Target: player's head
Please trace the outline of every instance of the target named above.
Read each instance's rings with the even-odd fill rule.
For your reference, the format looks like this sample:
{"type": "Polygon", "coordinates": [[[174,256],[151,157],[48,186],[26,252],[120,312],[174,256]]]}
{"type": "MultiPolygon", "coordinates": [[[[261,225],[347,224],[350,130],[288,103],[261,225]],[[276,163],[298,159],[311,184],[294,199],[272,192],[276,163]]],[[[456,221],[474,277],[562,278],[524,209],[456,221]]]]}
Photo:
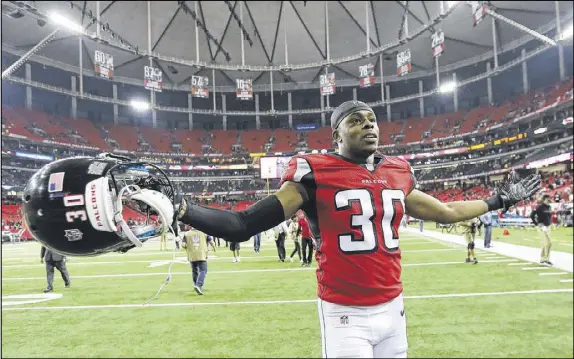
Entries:
{"type": "Polygon", "coordinates": [[[331,115],[331,123],[333,140],[337,143],[340,153],[344,156],[362,157],[366,158],[376,152],[379,142],[379,131],[374,112],[368,105],[360,101],[347,101],[337,107],[331,115]]]}
{"type": "Polygon", "coordinates": [[[552,199],[551,195],[547,194],[544,194],[542,197],[541,202],[548,205],[550,204],[552,199]]]}
{"type": "Polygon", "coordinates": [[[33,175],[27,183],[23,193],[23,218],[26,226],[35,239],[48,248],[62,254],[74,256],[88,256],[97,255],[112,251],[126,251],[137,246],[141,246],[143,242],[164,232],[172,225],[174,211],[173,204],[174,193],[172,185],[163,171],[155,166],[139,162],[133,162],[128,158],[107,154],[103,154],[96,157],[76,157],[55,161],[45,166],[33,175]],[[131,217],[139,218],[143,224],[139,225],[129,225],[127,221],[131,217]]]}

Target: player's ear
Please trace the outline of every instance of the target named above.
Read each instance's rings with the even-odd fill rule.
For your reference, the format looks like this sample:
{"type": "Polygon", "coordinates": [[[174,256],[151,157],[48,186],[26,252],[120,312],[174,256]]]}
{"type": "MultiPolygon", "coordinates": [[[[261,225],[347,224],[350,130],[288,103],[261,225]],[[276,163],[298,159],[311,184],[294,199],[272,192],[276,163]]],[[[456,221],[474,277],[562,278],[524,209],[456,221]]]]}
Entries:
{"type": "Polygon", "coordinates": [[[341,137],[339,133],[338,129],[334,130],[333,129],[332,136],[332,137],[334,141],[334,142],[339,143],[341,142],[341,137]]]}

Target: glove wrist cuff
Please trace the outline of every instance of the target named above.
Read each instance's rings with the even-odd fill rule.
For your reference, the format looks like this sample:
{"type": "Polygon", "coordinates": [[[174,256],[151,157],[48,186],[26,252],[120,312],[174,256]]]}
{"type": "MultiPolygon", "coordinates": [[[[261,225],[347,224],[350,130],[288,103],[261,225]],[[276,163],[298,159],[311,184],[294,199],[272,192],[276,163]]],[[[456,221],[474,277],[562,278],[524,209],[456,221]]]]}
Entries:
{"type": "Polygon", "coordinates": [[[187,212],[189,206],[186,200],[182,199],[182,201],[177,211],[177,219],[180,220],[182,219],[187,212]]]}
{"type": "Polygon", "coordinates": [[[504,204],[502,199],[500,195],[495,195],[490,197],[483,200],[487,205],[488,207],[488,211],[492,211],[500,209],[504,207],[504,204]]]}

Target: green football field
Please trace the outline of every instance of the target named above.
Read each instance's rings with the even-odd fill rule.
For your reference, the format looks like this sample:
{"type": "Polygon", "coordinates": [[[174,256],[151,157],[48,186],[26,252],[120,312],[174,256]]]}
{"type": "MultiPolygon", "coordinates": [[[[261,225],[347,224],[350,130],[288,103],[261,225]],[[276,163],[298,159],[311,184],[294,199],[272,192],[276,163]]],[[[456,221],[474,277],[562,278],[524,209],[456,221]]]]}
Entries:
{"type": "MultiPolygon", "coordinates": [[[[148,243],[145,248],[93,258],[71,258],[67,263],[72,279],[72,288],[66,290],[57,270],[55,276],[55,293],[63,296],[36,303],[17,303],[19,295],[41,294],[46,285],[44,265],[40,264],[40,247],[36,242],[2,246],[2,357],[321,357],[321,341],[316,302],[316,284],[314,268],[302,268],[298,262],[278,263],[273,241],[264,241],[260,254],[254,254],[251,241],[242,244],[240,263],[231,263],[231,251],[220,246],[210,261],[203,297],[194,293],[189,263],[183,263],[184,252],[177,252],[170,282],[150,305],[143,306],[144,302],[153,297],[165,279],[172,252],[160,252],[158,242],[148,243]]],[[[477,265],[464,263],[466,248],[402,232],[403,278],[410,357],[573,357],[573,275],[567,272],[479,251],[477,265]]],[[[288,256],[293,247],[287,242],[288,256]]]]}

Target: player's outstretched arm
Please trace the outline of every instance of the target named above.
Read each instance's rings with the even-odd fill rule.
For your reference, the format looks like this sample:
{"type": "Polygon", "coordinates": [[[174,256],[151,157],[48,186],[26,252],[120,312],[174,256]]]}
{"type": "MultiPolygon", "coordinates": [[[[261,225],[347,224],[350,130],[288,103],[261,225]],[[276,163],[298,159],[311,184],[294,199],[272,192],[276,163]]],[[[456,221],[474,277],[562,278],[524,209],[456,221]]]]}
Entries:
{"type": "MultiPolygon", "coordinates": [[[[406,200],[406,212],[411,216],[420,219],[433,221],[444,224],[456,223],[470,219],[488,212],[488,204],[483,200],[465,201],[461,201],[446,203],[441,202],[435,198],[415,189],[409,195],[406,200]]],[[[461,223],[461,225],[466,226],[466,224],[461,223]]]]}
{"type": "Polygon", "coordinates": [[[431,196],[417,190],[413,190],[406,199],[406,212],[415,218],[434,221],[445,224],[458,222],[471,219],[490,211],[501,209],[505,211],[515,204],[530,197],[537,192],[540,187],[540,177],[537,175],[533,175],[514,183],[508,183],[495,195],[483,200],[461,201],[447,203],[443,203],[431,196]]]}
{"type": "Polygon", "coordinates": [[[233,242],[241,242],[249,240],[252,236],[272,228],[294,215],[303,205],[308,198],[307,193],[302,184],[289,181],[286,181],[276,193],[259,201],[244,211],[235,211],[223,210],[191,204],[183,201],[177,214],[178,220],[207,234],[233,242]]]}

